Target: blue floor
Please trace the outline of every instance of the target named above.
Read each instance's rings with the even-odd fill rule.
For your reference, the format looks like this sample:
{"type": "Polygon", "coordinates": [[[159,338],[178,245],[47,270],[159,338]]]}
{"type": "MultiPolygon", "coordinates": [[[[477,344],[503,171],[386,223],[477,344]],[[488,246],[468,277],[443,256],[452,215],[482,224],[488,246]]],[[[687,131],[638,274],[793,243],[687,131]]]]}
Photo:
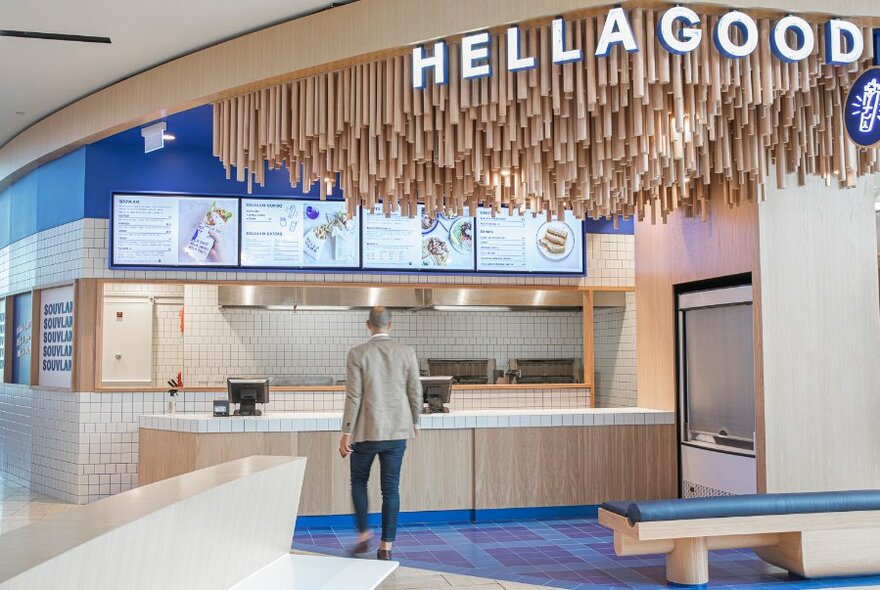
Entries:
{"type": "MultiPolygon", "coordinates": [[[[656,556],[618,558],[614,555],[612,534],[593,519],[561,519],[497,523],[401,525],[394,548],[394,559],[406,566],[567,589],[641,589],[666,587],[664,557],[656,556]]],[[[880,586],[880,576],[859,578],[808,580],[790,578],[786,572],[765,563],[749,550],[727,550],[710,553],[710,588],[749,589],[826,588],[880,586]]],[[[296,529],[294,549],[344,556],[354,540],[353,528],[296,529]]]]}

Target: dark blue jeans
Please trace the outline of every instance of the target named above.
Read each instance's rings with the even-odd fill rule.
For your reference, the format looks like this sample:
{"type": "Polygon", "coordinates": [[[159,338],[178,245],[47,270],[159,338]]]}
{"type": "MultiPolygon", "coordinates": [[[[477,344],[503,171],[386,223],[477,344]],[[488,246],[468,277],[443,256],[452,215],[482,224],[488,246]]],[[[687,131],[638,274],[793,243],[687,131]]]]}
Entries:
{"type": "Polygon", "coordinates": [[[396,537],[398,517],[400,507],[399,484],[402,463],[407,440],[393,440],[391,441],[367,441],[353,444],[350,459],[352,497],[355,510],[358,532],[365,532],[369,530],[368,517],[368,497],[367,486],[374,458],[378,455],[380,464],[382,503],[382,541],[393,542],[396,537]]]}

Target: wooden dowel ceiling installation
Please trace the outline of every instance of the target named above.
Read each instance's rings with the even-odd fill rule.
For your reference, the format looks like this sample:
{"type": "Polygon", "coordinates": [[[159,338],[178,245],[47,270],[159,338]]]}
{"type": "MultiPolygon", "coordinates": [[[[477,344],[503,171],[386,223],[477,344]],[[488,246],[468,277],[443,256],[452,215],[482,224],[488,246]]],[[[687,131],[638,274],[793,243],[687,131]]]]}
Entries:
{"type": "Polygon", "coordinates": [[[657,26],[663,9],[633,8],[629,18],[640,50],[630,54],[617,45],[607,57],[597,57],[594,50],[606,17],[604,13],[568,18],[565,23],[566,50],[581,50],[584,59],[562,65],[552,65],[550,29],[545,23],[520,31],[520,55],[536,57],[537,68],[508,72],[505,29],[490,31],[491,76],[463,80],[460,44],[449,42],[447,84],[434,84],[430,73],[424,89],[414,89],[410,50],[232,97],[214,103],[213,150],[228,175],[242,182],[264,184],[266,171],[288,167],[291,185],[302,181],[306,190],[317,181],[323,198],[337,181],[347,201],[348,213],[380,203],[387,215],[394,209],[413,216],[420,202],[430,211],[461,214],[466,206],[529,208],[542,216],[572,210],[577,217],[615,218],[620,215],[664,221],[674,209],[706,220],[709,208],[705,201],[713,193],[730,205],[763,198],[768,177],[778,186],[805,182],[808,175],[820,175],[828,185],[853,186],[859,176],[880,172],[880,150],[859,148],[845,139],[842,104],[859,71],[870,65],[874,48],[869,41],[861,61],[848,68],[824,64],[824,37],[815,23],[816,47],[806,60],[785,64],[770,52],[770,37],[775,18],[759,18],[759,48],[744,59],[723,58],[711,43],[718,15],[704,15],[699,26],[704,39],[694,52],[672,56],[657,41],[657,26]],[[719,192],[707,190],[709,183],[724,187],[719,192]]]}

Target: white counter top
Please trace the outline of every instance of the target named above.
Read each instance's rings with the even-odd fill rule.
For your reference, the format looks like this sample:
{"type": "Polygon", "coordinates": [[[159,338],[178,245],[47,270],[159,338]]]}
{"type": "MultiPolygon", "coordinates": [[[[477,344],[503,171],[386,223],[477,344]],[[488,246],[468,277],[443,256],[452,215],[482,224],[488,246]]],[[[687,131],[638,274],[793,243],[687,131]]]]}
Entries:
{"type": "MultiPolygon", "coordinates": [[[[422,415],[420,422],[421,429],[455,429],[577,426],[582,427],[617,425],[641,425],[674,424],[674,412],[641,408],[593,408],[589,409],[542,409],[459,411],[446,414],[422,415]]],[[[339,431],[341,427],[341,412],[268,413],[257,417],[214,417],[210,414],[196,413],[165,415],[144,415],[139,417],[139,428],[197,433],[276,432],[339,431]]]]}

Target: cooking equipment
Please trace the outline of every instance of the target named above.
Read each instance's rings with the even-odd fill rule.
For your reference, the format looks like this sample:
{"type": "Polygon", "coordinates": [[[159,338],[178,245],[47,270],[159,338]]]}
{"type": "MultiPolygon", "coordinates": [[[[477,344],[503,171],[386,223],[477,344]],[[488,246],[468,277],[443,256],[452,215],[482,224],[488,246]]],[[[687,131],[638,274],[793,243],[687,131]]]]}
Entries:
{"type": "Polygon", "coordinates": [[[428,371],[430,375],[447,375],[452,377],[454,384],[466,384],[473,385],[494,383],[495,375],[495,359],[427,359],[428,371]]]}
{"type": "Polygon", "coordinates": [[[577,383],[582,381],[577,359],[569,358],[559,359],[512,359],[508,373],[511,383],[522,384],[552,384],[577,383]]]}

